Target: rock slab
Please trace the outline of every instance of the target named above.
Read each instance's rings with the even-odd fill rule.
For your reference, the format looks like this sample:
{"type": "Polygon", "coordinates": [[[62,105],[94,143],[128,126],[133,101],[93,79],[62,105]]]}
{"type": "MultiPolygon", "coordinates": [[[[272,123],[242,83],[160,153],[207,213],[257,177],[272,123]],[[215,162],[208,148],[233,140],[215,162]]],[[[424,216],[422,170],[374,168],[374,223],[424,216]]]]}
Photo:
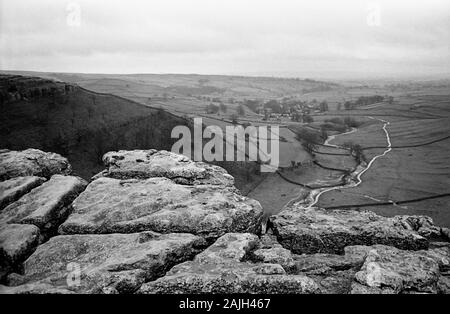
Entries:
{"type": "Polygon", "coordinates": [[[9,205],[0,212],[0,224],[33,224],[40,228],[42,232],[46,232],[56,228],[67,216],[71,209],[70,204],[75,198],[85,187],[87,183],[81,178],[70,176],[54,175],[49,180],[22,197],[17,201],[9,205]]]}
{"type": "Polygon", "coordinates": [[[109,152],[102,156],[106,169],[96,177],[103,176],[119,179],[128,179],[133,178],[146,179],[156,177],[165,177],[170,179],[179,184],[195,185],[204,184],[220,185],[233,187],[234,183],[234,178],[226,172],[226,170],[220,167],[201,162],[195,162],[189,159],[188,157],[163,150],[159,151],[153,149],[151,150],[141,150],[125,151],[109,152]]]}
{"type": "MultiPolygon", "coordinates": [[[[297,254],[329,253],[342,254],[346,246],[359,245],[369,245],[382,244],[408,250],[414,250],[427,249],[429,241],[411,226],[403,216],[388,218],[377,215],[369,211],[339,210],[309,209],[292,208],[270,217],[270,223],[279,242],[286,248],[297,254]]],[[[420,233],[425,234],[425,228],[420,233]]]]}
{"type": "Polygon", "coordinates": [[[26,176],[24,177],[18,177],[14,178],[4,181],[0,182],[0,210],[7,206],[9,204],[15,201],[25,194],[32,190],[34,188],[42,184],[46,180],[42,177],[30,176],[26,176]]]}
{"type": "Polygon", "coordinates": [[[362,248],[368,252],[360,271],[356,273],[351,292],[359,294],[364,293],[376,294],[385,293],[437,293],[439,288],[439,283],[443,277],[440,270],[450,265],[450,251],[443,249],[424,251],[416,251],[416,252],[400,250],[392,247],[380,245],[362,248]]]}
{"type": "Polygon", "coordinates": [[[0,153],[0,181],[2,181],[21,176],[39,176],[48,178],[55,174],[64,174],[66,175],[71,173],[71,167],[67,159],[58,154],[45,152],[37,149],[28,149],[23,151],[1,150],[0,153]]]}
{"type": "Polygon", "coordinates": [[[199,185],[193,186],[176,184],[171,180],[164,178],[137,179],[123,180],[108,178],[97,178],[86,189],[73,203],[73,212],[61,226],[59,230],[60,234],[130,233],[144,231],[153,231],[162,233],[183,232],[201,235],[207,238],[216,238],[228,232],[251,232],[256,233],[260,231],[263,212],[259,202],[235,193],[233,188],[228,189],[222,186],[210,185],[199,185]]]}

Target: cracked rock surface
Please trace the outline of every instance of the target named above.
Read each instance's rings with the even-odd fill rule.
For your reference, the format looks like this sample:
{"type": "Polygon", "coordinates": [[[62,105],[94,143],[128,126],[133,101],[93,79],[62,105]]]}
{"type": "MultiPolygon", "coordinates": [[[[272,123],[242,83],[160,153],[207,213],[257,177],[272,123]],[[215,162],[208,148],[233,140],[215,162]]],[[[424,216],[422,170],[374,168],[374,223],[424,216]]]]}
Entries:
{"type": "Polygon", "coordinates": [[[49,180],[22,197],[15,202],[9,205],[0,212],[0,225],[15,223],[35,225],[40,228],[43,233],[49,232],[57,227],[67,216],[71,210],[71,203],[75,198],[86,186],[86,182],[82,179],[78,177],[58,175],[54,175],[49,180]]]}
{"type": "Polygon", "coordinates": [[[193,261],[185,262],[174,267],[163,277],[155,281],[144,284],[138,293],[312,293],[320,291],[318,285],[311,279],[303,275],[287,275],[281,264],[265,263],[254,263],[245,261],[245,257],[258,245],[259,240],[256,235],[245,233],[230,233],[221,237],[212,245],[195,257],[193,261]]]}
{"type": "Polygon", "coordinates": [[[357,245],[367,245],[384,244],[407,250],[415,250],[426,249],[429,245],[428,237],[441,235],[441,230],[433,224],[431,218],[416,216],[398,216],[390,218],[380,216],[369,211],[312,209],[306,210],[299,208],[291,208],[269,218],[279,242],[285,247],[298,254],[329,253],[342,254],[346,246],[357,245]]]}
{"type": "Polygon", "coordinates": [[[64,157],[31,149],[21,152],[0,150],[0,203],[4,208],[0,210],[0,293],[287,293],[450,293],[450,231],[439,227],[427,216],[399,216],[388,218],[366,211],[288,208],[268,220],[269,232],[261,235],[263,212],[259,202],[243,196],[233,185],[233,178],[222,168],[194,161],[167,151],[145,150],[111,152],[104,155],[105,170],[94,177],[89,184],[79,178],[69,175],[71,168],[64,157]]]}
{"type": "Polygon", "coordinates": [[[100,178],[93,181],[81,195],[73,203],[73,212],[60,227],[60,233],[64,234],[107,233],[119,232],[126,233],[145,231],[154,231],[163,233],[178,232],[185,232],[201,235],[207,238],[216,238],[228,232],[258,232],[261,226],[263,212],[260,204],[256,201],[235,193],[234,189],[212,185],[204,185],[190,186],[178,184],[166,178],[135,179],[121,180],[109,178],[100,178]]]}
{"type": "Polygon", "coordinates": [[[156,177],[164,177],[170,179],[179,184],[195,185],[206,184],[234,187],[234,178],[226,172],[223,168],[205,163],[201,162],[195,162],[184,156],[163,150],[159,151],[153,149],[151,150],[140,150],[126,151],[110,152],[104,155],[103,160],[106,170],[98,175],[103,176],[120,179],[126,179],[135,178],[144,179],[156,177]]]}
{"type": "Polygon", "coordinates": [[[434,249],[427,251],[406,251],[387,246],[377,245],[375,246],[362,248],[367,252],[362,268],[355,274],[355,279],[352,285],[351,293],[436,293],[438,292],[445,293],[439,285],[441,277],[446,279],[445,272],[450,266],[450,251],[449,247],[441,249],[434,249]]]}

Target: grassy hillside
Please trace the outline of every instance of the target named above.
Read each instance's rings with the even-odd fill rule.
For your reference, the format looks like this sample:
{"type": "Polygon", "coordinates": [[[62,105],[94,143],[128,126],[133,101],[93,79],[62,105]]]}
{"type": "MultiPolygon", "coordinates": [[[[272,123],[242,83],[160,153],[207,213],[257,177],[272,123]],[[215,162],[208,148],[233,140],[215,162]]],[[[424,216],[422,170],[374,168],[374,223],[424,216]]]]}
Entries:
{"type": "MultiPolygon", "coordinates": [[[[0,147],[17,150],[35,148],[59,153],[68,158],[76,174],[88,180],[104,168],[101,159],[107,151],[125,149],[148,149],[152,148],[170,150],[176,139],[171,138],[171,130],[178,125],[190,125],[190,122],[183,118],[172,114],[162,109],[146,106],[118,96],[93,92],[80,87],[44,79],[19,76],[0,75],[0,112],[0,147]]],[[[235,177],[236,186],[245,192],[264,177],[258,173],[259,165],[251,162],[232,163],[216,162],[216,164],[223,167],[235,177]]]]}
{"type": "Polygon", "coordinates": [[[83,177],[88,178],[102,169],[101,158],[104,153],[111,150],[124,149],[147,148],[166,149],[170,150],[174,140],[169,137],[173,126],[186,124],[185,120],[162,110],[147,107],[119,97],[94,93],[78,87],[74,87],[69,91],[58,89],[58,84],[53,83],[55,88],[53,92],[29,97],[25,96],[28,90],[39,89],[39,83],[31,86],[20,87],[20,78],[5,84],[8,77],[2,76],[3,90],[12,89],[11,84],[18,87],[17,95],[21,99],[2,99],[0,121],[0,147],[19,150],[30,147],[57,152],[68,157],[76,173],[83,177]]]}

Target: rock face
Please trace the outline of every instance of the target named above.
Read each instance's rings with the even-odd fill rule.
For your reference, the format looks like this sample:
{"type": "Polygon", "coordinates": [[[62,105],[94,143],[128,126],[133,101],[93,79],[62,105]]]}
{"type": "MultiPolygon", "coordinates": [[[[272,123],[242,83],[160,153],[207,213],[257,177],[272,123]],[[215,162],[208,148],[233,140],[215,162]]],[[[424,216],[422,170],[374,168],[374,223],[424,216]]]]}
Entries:
{"type": "Polygon", "coordinates": [[[251,251],[257,247],[259,241],[256,235],[245,233],[230,233],[219,238],[217,242],[195,257],[193,261],[185,262],[174,267],[163,277],[155,281],[144,284],[138,292],[143,293],[313,293],[318,292],[318,285],[311,279],[302,275],[287,275],[282,266],[278,264],[245,262],[245,260],[251,251]]]}
{"type": "Polygon", "coordinates": [[[195,162],[184,156],[163,150],[159,151],[153,150],[142,150],[126,151],[110,152],[104,155],[103,159],[106,169],[98,176],[103,176],[120,179],[126,179],[135,178],[144,179],[156,177],[163,177],[168,178],[179,184],[195,185],[206,184],[228,186],[232,187],[234,184],[234,178],[226,172],[223,168],[201,162],[195,162]]]}
{"type": "Polygon", "coordinates": [[[9,204],[17,200],[23,195],[27,193],[34,188],[42,184],[45,180],[44,178],[33,176],[26,176],[24,177],[18,177],[7,180],[0,183],[0,210],[7,206],[9,204]]]}
{"type": "Polygon", "coordinates": [[[73,212],[60,228],[60,234],[111,233],[115,232],[128,233],[150,230],[163,233],[178,232],[184,232],[196,234],[209,238],[216,238],[228,232],[259,232],[263,214],[261,206],[258,202],[235,193],[233,189],[222,186],[208,185],[202,185],[190,186],[177,184],[166,178],[153,178],[141,180],[136,179],[122,180],[107,178],[99,178],[91,183],[87,188],[73,203],[73,212]]]}
{"type": "Polygon", "coordinates": [[[450,293],[450,253],[450,230],[437,227],[428,216],[400,216],[386,218],[367,211],[352,211],[291,208],[269,218],[269,233],[260,235],[263,214],[260,203],[243,196],[233,187],[233,179],[221,168],[196,162],[166,151],[122,151],[105,154],[104,161],[107,169],[95,177],[89,185],[80,178],[67,175],[71,168],[60,155],[31,150],[20,152],[1,150],[0,203],[8,206],[0,210],[0,282],[0,293],[346,293],[450,293]]]}
{"type": "MultiPolygon", "coordinates": [[[[205,244],[202,238],[187,234],[159,234],[151,232],[129,234],[91,235],[78,235],[56,236],[40,246],[24,263],[24,276],[11,276],[10,281],[11,285],[25,284],[25,286],[12,288],[12,292],[32,292],[35,288],[27,283],[33,282],[42,286],[63,291],[64,289],[80,293],[117,293],[134,292],[145,281],[152,280],[161,275],[174,264],[192,257],[205,244]]],[[[3,287],[3,292],[9,293],[8,288],[3,287]]]]}
{"type": "Polygon", "coordinates": [[[49,177],[55,174],[70,174],[71,170],[71,167],[67,159],[57,154],[44,152],[36,149],[29,149],[22,151],[16,151],[4,150],[0,151],[0,180],[3,181],[12,178],[22,176],[32,176],[49,177]]]}
{"type": "Polygon", "coordinates": [[[283,246],[298,254],[329,253],[343,253],[345,247],[353,245],[367,245],[384,244],[407,250],[416,250],[428,248],[428,240],[420,234],[427,235],[435,231],[425,226],[417,232],[417,226],[410,225],[409,221],[416,222],[420,219],[406,219],[402,216],[390,218],[379,216],[372,212],[368,211],[338,210],[324,210],[320,209],[306,210],[293,208],[282,212],[270,218],[270,222],[279,241],[283,246]]]}
{"type": "Polygon", "coordinates": [[[38,77],[24,76],[18,75],[0,74],[0,104],[22,100],[20,99],[29,100],[35,98],[39,98],[42,96],[49,96],[62,95],[66,94],[74,89],[74,86],[66,84],[62,82],[58,82],[38,77]]]}
{"type": "MultiPolygon", "coordinates": [[[[10,229],[14,226],[33,228],[39,239],[39,233],[49,234],[50,239],[37,247],[36,251],[29,256],[39,242],[31,242],[31,234],[26,237],[28,252],[20,257],[21,261],[28,257],[23,263],[23,275],[11,273],[7,277],[8,286],[2,286],[2,293],[115,293],[134,292],[145,282],[154,280],[162,275],[174,265],[191,259],[209,243],[229,232],[260,232],[263,212],[259,202],[240,195],[233,185],[233,178],[221,168],[193,161],[169,152],[149,151],[113,152],[105,155],[104,160],[107,169],[96,177],[88,186],[79,178],[69,176],[55,175],[8,206],[0,214],[0,223],[10,229]],[[62,235],[51,237],[57,226],[62,235]],[[73,285],[73,280],[79,270],[79,283],[73,285]]],[[[249,272],[268,274],[284,274],[285,270],[279,265],[259,265],[259,270],[249,272]]],[[[8,229],[6,240],[13,244],[13,232],[8,229]]],[[[241,256],[236,256],[236,263],[240,263],[241,256]]],[[[245,249],[233,249],[245,254],[245,249]]],[[[222,258],[219,254],[217,260],[222,258]]]]}
{"type": "Polygon", "coordinates": [[[75,198],[86,186],[86,182],[80,178],[71,176],[53,175],[51,179],[22,197],[19,200],[8,206],[0,212],[0,225],[15,223],[26,224],[31,224],[35,225],[41,229],[42,233],[46,233],[58,227],[61,222],[65,219],[71,210],[71,203],[75,198]]]}

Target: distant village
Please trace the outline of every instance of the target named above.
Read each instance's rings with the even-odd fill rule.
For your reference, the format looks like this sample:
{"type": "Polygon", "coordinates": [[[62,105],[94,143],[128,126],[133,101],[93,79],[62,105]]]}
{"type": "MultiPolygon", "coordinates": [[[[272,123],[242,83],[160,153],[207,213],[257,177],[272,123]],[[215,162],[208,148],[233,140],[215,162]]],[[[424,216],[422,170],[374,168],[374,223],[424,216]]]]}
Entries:
{"type": "MultiPolygon", "coordinates": [[[[315,99],[309,101],[286,97],[281,99],[272,99],[267,101],[246,99],[242,100],[237,100],[233,98],[227,99],[226,103],[231,104],[237,104],[237,109],[231,115],[232,120],[236,119],[240,116],[244,116],[247,108],[261,116],[263,121],[279,121],[283,118],[288,118],[292,121],[298,122],[309,123],[313,122],[312,115],[326,112],[330,110],[328,101],[318,101],[315,99]]],[[[391,103],[393,102],[393,96],[388,96],[375,95],[373,96],[362,96],[354,100],[345,101],[339,102],[334,106],[334,110],[338,111],[343,110],[350,110],[355,109],[360,106],[370,105],[385,101],[391,103]]],[[[196,96],[200,100],[209,102],[204,111],[208,114],[227,113],[228,109],[224,100],[218,97],[196,96]]]]}

